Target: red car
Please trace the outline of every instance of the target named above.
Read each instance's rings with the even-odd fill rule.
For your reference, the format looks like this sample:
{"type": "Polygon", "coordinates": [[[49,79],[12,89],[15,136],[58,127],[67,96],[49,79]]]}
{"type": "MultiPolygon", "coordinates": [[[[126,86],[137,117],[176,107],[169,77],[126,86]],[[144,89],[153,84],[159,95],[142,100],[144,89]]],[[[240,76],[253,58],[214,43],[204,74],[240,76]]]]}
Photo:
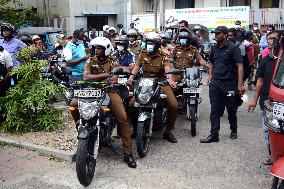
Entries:
{"type": "Polygon", "coordinates": [[[265,123],[269,130],[269,140],[271,152],[272,160],[273,158],[274,163],[270,170],[270,174],[274,176],[272,187],[272,189],[284,189],[284,54],[282,50],[279,54],[280,55],[276,63],[272,80],[270,87],[269,99],[265,103],[265,123]]]}

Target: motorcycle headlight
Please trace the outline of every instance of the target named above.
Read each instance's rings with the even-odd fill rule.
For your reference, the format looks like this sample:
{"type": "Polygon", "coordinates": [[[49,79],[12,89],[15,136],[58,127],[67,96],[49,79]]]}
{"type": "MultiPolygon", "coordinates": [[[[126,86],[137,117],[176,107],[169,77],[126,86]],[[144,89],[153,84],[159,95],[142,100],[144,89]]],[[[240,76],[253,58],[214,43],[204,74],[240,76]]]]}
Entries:
{"type": "Polygon", "coordinates": [[[194,80],[187,79],[186,82],[188,87],[191,88],[197,88],[199,85],[199,80],[198,79],[194,80]]]}
{"type": "Polygon", "coordinates": [[[96,115],[98,111],[99,103],[98,101],[88,102],[79,101],[79,112],[81,116],[84,120],[88,120],[92,118],[96,115]]]}
{"type": "Polygon", "coordinates": [[[272,110],[268,109],[269,108],[264,108],[264,116],[265,124],[270,128],[273,130],[277,130],[276,131],[280,129],[280,125],[278,120],[273,116],[273,114],[272,110]]]}
{"type": "Polygon", "coordinates": [[[150,101],[151,97],[151,94],[149,93],[142,93],[138,94],[138,99],[137,99],[140,104],[146,104],[150,101]]]}

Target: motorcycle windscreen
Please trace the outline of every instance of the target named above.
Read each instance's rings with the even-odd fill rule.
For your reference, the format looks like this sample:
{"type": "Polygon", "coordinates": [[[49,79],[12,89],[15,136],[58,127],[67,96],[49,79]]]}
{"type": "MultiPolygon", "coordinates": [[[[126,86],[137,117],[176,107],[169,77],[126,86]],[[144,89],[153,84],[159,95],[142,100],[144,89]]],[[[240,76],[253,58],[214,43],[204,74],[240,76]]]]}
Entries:
{"type": "Polygon", "coordinates": [[[199,79],[200,77],[199,69],[198,67],[195,67],[191,68],[186,68],[186,70],[185,75],[186,79],[193,80],[199,79]]]}
{"type": "Polygon", "coordinates": [[[155,93],[158,86],[157,81],[153,78],[141,78],[138,85],[135,95],[136,101],[137,101],[142,104],[146,104],[149,103],[153,96],[155,96],[155,93]]]}

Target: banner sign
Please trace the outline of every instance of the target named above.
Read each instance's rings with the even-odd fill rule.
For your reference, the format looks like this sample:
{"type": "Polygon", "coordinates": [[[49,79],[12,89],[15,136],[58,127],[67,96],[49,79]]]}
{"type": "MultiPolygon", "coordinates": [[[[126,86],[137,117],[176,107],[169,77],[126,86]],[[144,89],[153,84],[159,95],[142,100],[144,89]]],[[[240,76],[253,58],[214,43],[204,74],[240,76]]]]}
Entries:
{"type": "Polygon", "coordinates": [[[134,24],[134,28],[136,28],[139,32],[150,31],[156,30],[160,30],[160,16],[158,13],[157,18],[157,27],[155,30],[155,15],[153,14],[138,14],[136,15],[132,15],[132,21],[134,24]]]}
{"type": "Polygon", "coordinates": [[[184,20],[188,21],[190,25],[191,24],[199,24],[205,26],[210,30],[214,29],[218,26],[226,26],[229,28],[236,27],[235,21],[241,21],[241,26],[248,31],[249,27],[249,16],[250,6],[236,6],[234,7],[220,7],[198,8],[175,9],[169,9],[165,10],[165,19],[166,21],[165,26],[168,27],[172,26],[176,26],[179,21],[184,20]]]}

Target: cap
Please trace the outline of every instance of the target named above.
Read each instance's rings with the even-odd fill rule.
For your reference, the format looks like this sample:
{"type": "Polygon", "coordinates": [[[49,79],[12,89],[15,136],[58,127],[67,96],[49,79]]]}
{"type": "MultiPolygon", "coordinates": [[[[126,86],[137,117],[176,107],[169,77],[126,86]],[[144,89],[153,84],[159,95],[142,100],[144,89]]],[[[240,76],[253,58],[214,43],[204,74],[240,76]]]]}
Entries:
{"type": "Polygon", "coordinates": [[[63,33],[59,34],[60,39],[61,38],[64,38],[65,36],[65,34],[61,34],[63,33]]]}
{"type": "Polygon", "coordinates": [[[41,39],[38,35],[34,35],[32,38],[33,41],[37,39],[41,39]]]}
{"type": "Polygon", "coordinates": [[[216,29],[211,32],[212,33],[223,33],[228,34],[229,30],[226,26],[218,26],[216,29]]]}

